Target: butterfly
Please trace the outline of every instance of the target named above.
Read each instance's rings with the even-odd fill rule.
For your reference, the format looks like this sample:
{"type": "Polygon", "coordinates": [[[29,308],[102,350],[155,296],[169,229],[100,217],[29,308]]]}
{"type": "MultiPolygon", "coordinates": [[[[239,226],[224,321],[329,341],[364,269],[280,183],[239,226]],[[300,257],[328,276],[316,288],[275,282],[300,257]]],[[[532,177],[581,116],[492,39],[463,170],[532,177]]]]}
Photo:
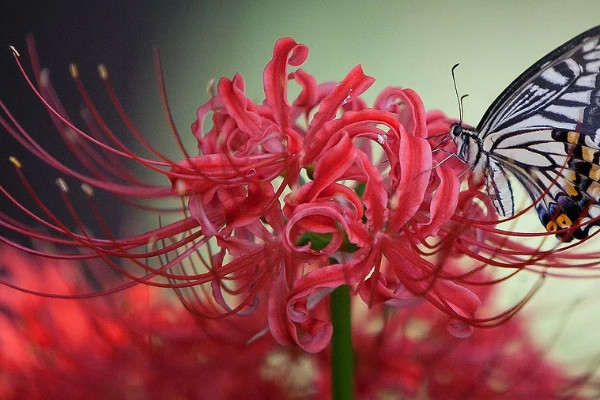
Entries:
{"type": "Polygon", "coordinates": [[[548,232],[556,232],[558,237],[565,241],[587,237],[591,228],[600,224],[600,25],[577,36],[551,52],[535,63],[512,82],[488,108],[479,124],[474,129],[460,123],[452,124],[449,134],[457,146],[456,156],[470,167],[474,174],[483,180],[496,211],[502,218],[515,215],[515,202],[510,175],[516,178],[523,186],[532,200],[540,220],[548,232]]]}

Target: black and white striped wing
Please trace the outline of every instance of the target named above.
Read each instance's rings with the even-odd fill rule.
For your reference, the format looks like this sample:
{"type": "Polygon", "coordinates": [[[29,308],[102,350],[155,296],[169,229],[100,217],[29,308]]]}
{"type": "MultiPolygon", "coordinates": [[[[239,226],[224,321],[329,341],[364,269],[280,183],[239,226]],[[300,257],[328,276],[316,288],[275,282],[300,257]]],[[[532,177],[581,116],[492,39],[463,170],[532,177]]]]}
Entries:
{"type": "Polygon", "coordinates": [[[487,110],[476,130],[480,133],[482,138],[494,132],[503,132],[528,131],[536,129],[554,129],[575,130],[588,135],[597,146],[600,141],[600,26],[585,32],[556,49],[540,60],[522,74],[509,85],[487,110]]]}
{"type": "Polygon", "coordinates": [[[509,216],[514,214],[514,201],[511,188],[505,171],[516,177],[523,185],[534,202],[539,218],[548,231],[560,231],[563,239],[582,238],[588,235],[592,226],[600,226],[600,25],[585,32],[562,45],[541,59],[512,82],[491,105],[475,130],[482,141],[482,150],[488,158],[486,182],[490,196],[500,215],[509,216]]]}
{"type": "Polygon", "coordinates": [[[569,240],[573,237],[582,238],[588,235],[592,227],[600,225],[600,149],[588,146],[589,136],[573,131],[557,129],[544,129],[544,130],[489,134],[486,139],[492,145],[488,150],[488,161],[486,177],[486,187],[496,209],[501,216],[506,217],[514,215],[514,200],[507,172],[517,178],[535,203],[535,208],[542,223],[548,231],[568,230],[560,235],[563,240],[569,240]]]}

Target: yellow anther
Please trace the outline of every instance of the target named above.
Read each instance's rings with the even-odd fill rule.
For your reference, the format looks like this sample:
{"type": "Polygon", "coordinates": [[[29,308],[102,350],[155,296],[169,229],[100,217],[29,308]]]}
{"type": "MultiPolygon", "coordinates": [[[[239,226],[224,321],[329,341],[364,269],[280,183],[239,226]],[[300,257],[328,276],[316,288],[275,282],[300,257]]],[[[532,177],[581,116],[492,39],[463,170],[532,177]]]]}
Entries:
{"type": "Polygon", "coordinates": [[[556,222],[560,228],[567,228],[572,226],[572,222],[569,217],[565,214],[563,212],[556,220],[556,222]]]}
{"type": "Polygon", "coordinates": [[[109,75],[108,71],[105,65],[103,64],[99,64],[97,68],[98,68],[98,72],[101,79],[104,80],[108,79],[109,75]]]}
{"type": "Polygon", "coordinates": [[[82,183],[81,186],[82,191],[88,196],[92,197],[94,194],[95,193],[93,187],[86,183],[82,183]]]}
{"type": "Polygon", "coordinates": [[[9,159],[10,162],[16,167],[20,169],[22,168],[22,165],[20,161],[14,156],[10,156],[9,159]]]}
{"type": "Polygon", "coordinates": [[[55,182],[61,191],[65,192],[65,193],[69,191],[68,185],[67,185],[66,181],[62,178],[57,178],[55,182]]]}
{"type": "Polygon", "coordinates": [[[75,79],[79,77],[79,73],[76,64],[72,63],[69,66],[69,70],[71,77],[75,79]]]}
{"type": "Polygon", "coordinates": [[[214,96],[215,94],[215,79],[213,78],[214,79],[210,79],[208,83],[206,88],[207,92],[210,96],[214,96]]]}
{"type": "Polygon", "coordinates": [[[9,48],[14,55],[18,57],[20,57],[20,55],[16,48],[14,46],[10,45],[9,44],[9,48]]]}

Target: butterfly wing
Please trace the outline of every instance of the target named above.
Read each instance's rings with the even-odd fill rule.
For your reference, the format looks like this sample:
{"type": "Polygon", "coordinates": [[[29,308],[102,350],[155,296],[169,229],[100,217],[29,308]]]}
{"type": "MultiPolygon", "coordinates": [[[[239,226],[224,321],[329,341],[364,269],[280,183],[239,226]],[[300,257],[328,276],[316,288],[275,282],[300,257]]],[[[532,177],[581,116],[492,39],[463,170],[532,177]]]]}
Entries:
{"type": "Polygon", "coordinates": [[[560,229],[574,228],[560,235],[563,239],[580,238],[587,236],[591,227],[598,224],[592,220],[600,215],[600,206],[597,201],[600,197],[600,178],[599,151],[576,142],[578,138],[584,137],[571,131],[543,130],[505,134],[495,134],[487,138],[498,137],[490,154],[486,175],[486,183],[490,196],[499,215],[506,217],[514,215],[514,202],[508,172],[517,178],[534,202],[535,208],[542,223],[548,231],[556,231],[560,229]],[[539,138],[535,143],[531,143],[531,137],[539,138]]]}
{"type": "Polygon", "coordinates": [[[489,107],[476,130],[484,137],[490,133],[547,128],[555,128],[578,131],[590,135],[595,143],[600,143],[600,133],[600,25],[583,33],[554,50],[537,62],[512,82],[489,107]]]}
{"type": "Polygon", "coordinates": [[[513,215],[514,206],[511,187],[504,171],[510,171],[524,186],[535,203],[541,221],[549,231],[573,227],[571,231],[561,234],[563,239],[586,237],[591,226],[600,224],[596,219],[600,213],[600,159],[598,150],[600,146],[600,26],[581,34],[553,51],[537,62],[511,83],[491,105],[476,129],[483,143],[483,148],[489,159],[486,174],[489,192],[499,213],[505,216],[513,215]]]}
{"type": "Polygon", "coordinates": [[[488,163],[488,171],[485,177],[485,182],[488,189],[488,194],[498,214],[503,217],[514,215],[514,200],[513,193],[510,181],[503,164],[496,161],[497,160],[490,159],[488,163]]]}

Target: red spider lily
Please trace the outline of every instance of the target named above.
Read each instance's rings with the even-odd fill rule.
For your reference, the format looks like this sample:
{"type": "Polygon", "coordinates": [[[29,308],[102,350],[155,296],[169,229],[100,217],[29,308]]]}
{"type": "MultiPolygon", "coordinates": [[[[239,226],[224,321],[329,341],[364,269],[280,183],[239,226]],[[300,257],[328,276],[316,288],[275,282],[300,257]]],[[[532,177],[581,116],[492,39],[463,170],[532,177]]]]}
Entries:
{"type": "MultiPolygon", "coordinates": [[[[136,288],[113,295],[84,300],[60,299],[36,296],[10,291],[0,292],[0,396],[4,399],[52,399],[75,398],[98,399],[162,399],[179,397],[190,399],[324,399],[328,398],[329,352],[304,353],[293,347],[281,347],[272,337],[263,336],[250,343],[246,342],[247,332],[261,328],[259,320],[240,317],[215,320],[198,319],[167,298],[164,292],[139,284],[136,288]]],[[[356,353],[356,398],[503,399],[554,399],[559,398],[584,399],[584,389],[592,384],[588,377],[571,377],[544,356],[543,352],[527,334],[524,320],[518,316],[495,330],[479,330],[466,340],[454,337],[446,332],[447,316],[427,303],[411,308],[392,308],[381,306],[356,311],[354,330],[356,353]]],[[[3,275],[17,284],[36,288],[42,279],[49,290],[66,295],[90,289],[90,279],[106,284],[110,277],[87,273],[87,278],[80,274],[79,266],[71,262],[34,257],[3,245],[3,275]]],[[[493,300],[493,293],[487,289],[479,293],[486,304],[493,300]]]]}
{"type": "MultiPolygon", "coordinates": [[[[183,160],[176,161],[162,154],[139,133],[122,108],[103,66],[99,72],[118,115],[149,156],[142,156],[128,147],[103,121],[73,66],[71,72],[89,112],[82,114],[89,133],[77,127],[64,110],[30,44],[35,83],[30,81],[15,51],[15,59],[32,88],[44,104],[60,134],[80,162],[80,170],[69,167],[42,148],[0,103],[7,117],[0,120],[6,131],[36,156],[68,178],[80,182],[89,199],[94,233],[79,215],[63,178],[58,180],[61,195],[71,221],[61,220],[29,183],[18,160],[13,157],[16,172],[40,210],[28,210],[2,186],[0,190],[16,207],[43,229],[35,229],[0,211],[0,225],[12,232],[73,251],[67,255],[28,249],[32,253],[56,258],[99,259],[132,281],[106,291],[113,292],[136,283],[174,288],[186,308],[203,317],[214,318],[254,314],[281,344],[295,344],[312,353],[326,348],[333,330],[329,321],[328,292],[346,284],[369,305],[410,305],[425,299],[451,317],[449,327],[456,336],[470,335],[470,326],[492,326],[506,321],[530,298],[537,286],[512,308],[489,318],[477,315],[481,302],[473,288],[498,283],[525,269],[547,274],[550,267],[588,267],[598,264],[598,253],[577,253],[581,263],[571,262],[574,244],[546,249],[537,244],[529,246],[519,240],[530,235],[497,228],[497,218],[489,199],[482,194],[479,183],[466,179],[465,166],[451,157],[451,141],[435,139],[448,132],[451,121],[438,112],[427,113],[418,95],[410,89],[386,88],[369,108],[360,97],[374,81],[357,65],[338,84],[320,84],[299,67],[308,57],[308,49],[290,38],[278,40],[263,75],[264,103],[253,102],[245,93],[242,76],[220,79],[209,101],[198,109],[192,131],[198,142],[199,155],[190,155],[184,148],[170,116],[163,85],[161,92],[175,141],[182,151],[183,160]],[[161,222],[157,228],[140,234],[114,234],[94,202],[93,189],[107,192],[138,210],[161,215],[176,211],[174,222],[161,222]],[[164,177],[166,185],[150,184],[127,169],[132,162],[164,177]],[[174,198],[179,205],[169,208],[140,200],[174,198]],[[300,86],[300,94],[290,102],[287,87],[292,81],[300,86]],[[485,269],[509,270],[508,274],[492,279],[485,269]]],[[[4,237],[3,241],[21,249],[28,247],[4,237]]]]}

